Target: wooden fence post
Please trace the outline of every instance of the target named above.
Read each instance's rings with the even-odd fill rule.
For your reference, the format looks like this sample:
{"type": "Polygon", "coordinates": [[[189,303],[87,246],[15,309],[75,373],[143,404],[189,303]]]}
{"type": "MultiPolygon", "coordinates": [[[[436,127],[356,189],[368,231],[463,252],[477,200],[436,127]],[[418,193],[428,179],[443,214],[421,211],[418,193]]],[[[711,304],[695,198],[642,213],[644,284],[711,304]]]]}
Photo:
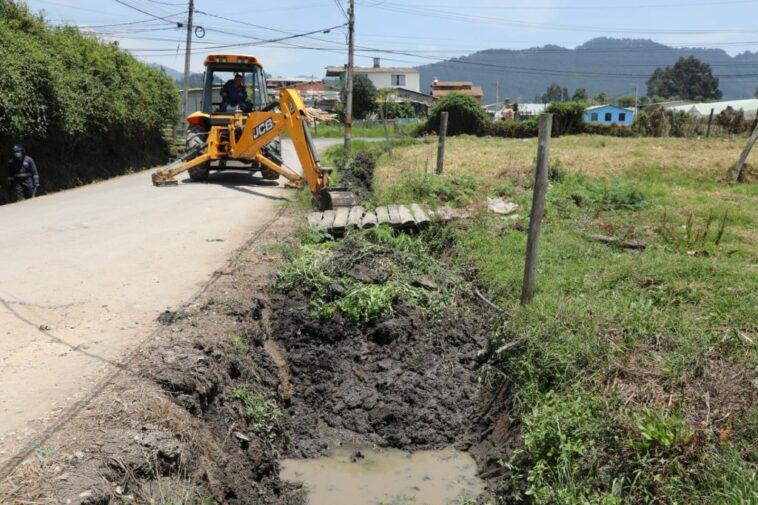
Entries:
{"type": "Polygon", "coordinates": [[[381,109],[381,113],[383,126],[387,147],[388,156],[392,157],[393,155],[392,145],[388,128],[386,115],[386,111],[382,109],[386,108],[386,100],[381,109]]]}
{"type": "Polygon", "coordinates": [[[706,138],[709,138],[711,129],[711,126],[714,114],[714,110],[715,109],[711,108],[709,118],[707,127],[706,138]]]}
{"type": "Polygon", "coordinates": [[[758,139],[758,125],[757,123],[736,165],[733,166],[730,170],[728,176],[732,183],[742,180],[743,172],[746,163],[752,149],[758,139]]]}
{"type": "Polygon", "coordinates": [[[437,157],[437,161],[436,174],[442,174],[444,169],[445,146],[448,120],[448,112],[445,111],[441,113],[439,131],[439,140],[437,157]]]}
{"type": "Polygon", "coordinates": [[[538,247],[548,179],[549,146],[552,126],[553,113],[544,113],[540,116],[537,160],[532,205],[530,217],[524,275],[521,296],[521,304],[528,304],[533,297],[536,286],[536,278],[538,247]]]}

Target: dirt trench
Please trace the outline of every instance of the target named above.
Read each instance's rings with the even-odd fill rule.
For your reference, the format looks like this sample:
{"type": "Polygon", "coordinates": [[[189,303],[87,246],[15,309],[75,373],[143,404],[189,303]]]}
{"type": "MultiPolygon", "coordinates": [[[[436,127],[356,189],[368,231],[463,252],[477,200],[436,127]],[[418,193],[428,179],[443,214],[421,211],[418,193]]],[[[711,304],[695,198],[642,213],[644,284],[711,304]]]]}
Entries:
{"type": "Polygon", "coordinates": [[[236,257],[203,296],[186,308],[160,316],[163,330],[135,359],[132,366],[10,476],[0,482],[0,503],[168,503],[307,504],[307,493],[301,486],[279,479],[281,457],[314,458],[342,444],[356,443],[411,451],[452,447],[472,453],[489,490],[478,502],[487,504],[507,483],[507,471],[497,462],[509,453],[519,430],[508,423],[506,390],[491,391],[479,384],[477,352],[484,347],[491,322],[489,308],[474,295],[464,294],[457,303],[436,316],[400,303],[392,315],[372,324],[355,322],[338,312],[328,321],[313,315],[308,297],[296,293],[270,294],[278,256],[266,253],[266,244],[256,244],[236,257]]]}

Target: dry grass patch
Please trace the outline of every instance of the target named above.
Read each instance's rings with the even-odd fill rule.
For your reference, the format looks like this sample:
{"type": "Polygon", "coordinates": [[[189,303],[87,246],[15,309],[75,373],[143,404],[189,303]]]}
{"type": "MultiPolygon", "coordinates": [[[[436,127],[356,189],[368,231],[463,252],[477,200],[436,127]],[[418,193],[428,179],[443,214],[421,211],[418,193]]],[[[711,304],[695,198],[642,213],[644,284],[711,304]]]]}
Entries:
{"type": "MultiPolygon", "coordinates": [[[[698,180],[722,180],[730,165],[737,160],[744,145],[744,138],[731,139],[629,138],[620,138],[582,135],[556,138],[551,141],[551,159],[560,161],[566,169],[599,178],[620,176],[641,167],[657,167],[661,172],[676,175],[688,174],[698,180]]],[[[523,176],[532,171],[536,153],[536,139],[512,139],[460,136],[448,139],[446,150],[446,173],[450,175],[471,175],[486,181],[523,176]]],[[[429,143],[405,147],[397,151],[392,159],[384,157],[380,160],[375,181],[380,192],[395,184],[408,171],[433,172],[436,165],[436,143],[429,143]]]]}

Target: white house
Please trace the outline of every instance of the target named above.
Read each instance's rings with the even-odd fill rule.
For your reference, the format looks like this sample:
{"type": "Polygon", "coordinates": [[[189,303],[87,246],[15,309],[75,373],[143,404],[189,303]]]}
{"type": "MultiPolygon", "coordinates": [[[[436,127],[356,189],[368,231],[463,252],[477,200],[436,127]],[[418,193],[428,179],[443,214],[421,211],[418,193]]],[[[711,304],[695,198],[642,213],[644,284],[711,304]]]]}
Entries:
{"type": "MultiPolygon", "coordinates": [[[[378,89],[388,88],[392,87],[405,89],[418,93],[420,92],[420,74],[415,68],[409,67],[382,67],[381,62],[379,58],[374,58],[374,63],[372,67],[368,67],[354,66],[354,73],[357,75],[365,75],[374,85],[378,89]]],[[[344,87],[346,76],[346,68],[343,66],[331,66],[326,69],[326,77],[339,77],[341,87],[344,87]]]]}

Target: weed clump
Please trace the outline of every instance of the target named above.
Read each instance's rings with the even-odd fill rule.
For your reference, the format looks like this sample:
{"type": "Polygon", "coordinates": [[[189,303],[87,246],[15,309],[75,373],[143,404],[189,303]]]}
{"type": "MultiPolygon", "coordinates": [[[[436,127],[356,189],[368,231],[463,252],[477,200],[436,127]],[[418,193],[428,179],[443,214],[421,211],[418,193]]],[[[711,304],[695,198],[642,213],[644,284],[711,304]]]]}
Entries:
{"type": "Polygon", "coordinates": [[[452,176],[412,172],[405,175],[401,181],[389,189],[382,197],[382,201],[397,203],[425,203],[436,206],[441,203],[456,206],[464,206],[471,202],[479,186],[474,178],[467,176],[452,176]]]}
{"type": "Polygon", "coordinates": [[[283,417],[283,413],[277,402],[266,393],[262,392],[253,392],[248,385],[243,385],[234,389],[230,395],[231,399],[241,402],[249,423],[254,429],[273,438],[281,428],[279,425],[283,417]]]}
{"type": "Polygon", "coordinates": [[[328,250],[314,245],[304,245],[294,250],[285,251],[286,264],[279,270],[274,287],[275,291],[286,293],[296,289],[305,294],[318,293],[328,285],[330,279],[325,272],[325,265],[328,258],[328,250]]]}
{"type": "Polygon", "coordinates": [[[559,183],[555,186],[554,194],[560,198],[568,198],[578,207],[596,206],[607,210],[622,209],[640,209],[648,204],[648,198],[637,186],[631,183],[615,179],[607,183],[601,183],[582,174],[573,173],[560,175],[560,171],[555,171],[554,176],[559,183]]]}

